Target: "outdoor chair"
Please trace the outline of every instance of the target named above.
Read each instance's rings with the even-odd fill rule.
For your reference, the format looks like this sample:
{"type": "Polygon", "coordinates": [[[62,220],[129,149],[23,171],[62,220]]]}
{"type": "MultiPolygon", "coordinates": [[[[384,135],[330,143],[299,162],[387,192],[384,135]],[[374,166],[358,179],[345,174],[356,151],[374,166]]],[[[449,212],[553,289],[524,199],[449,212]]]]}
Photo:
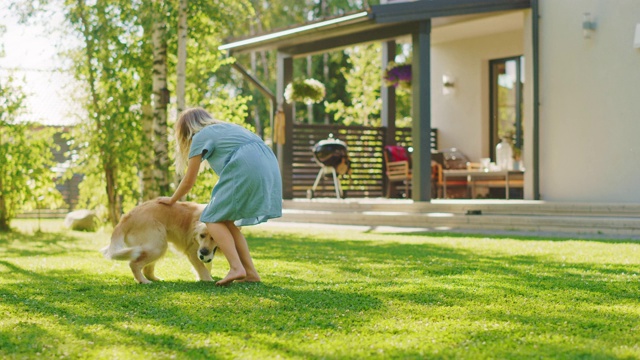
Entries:
{"type": "Polygon", "coordinates": [[[384,147],[384,152],[385,172],[387,179],[386,197],[392,197],[392,190],[395,184],[400,183],[404,184],[406,198],[410,198],[410,190],[412,177],[410,159],[409,154],[404,147],[395,145],[389,145],[384,147]]]}

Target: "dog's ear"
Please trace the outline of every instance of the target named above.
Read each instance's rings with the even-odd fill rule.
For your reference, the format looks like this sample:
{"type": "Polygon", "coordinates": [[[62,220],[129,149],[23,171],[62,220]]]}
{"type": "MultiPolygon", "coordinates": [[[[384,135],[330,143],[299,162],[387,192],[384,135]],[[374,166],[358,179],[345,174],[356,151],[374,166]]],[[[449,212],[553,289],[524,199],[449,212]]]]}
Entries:
{"type": "Polygon", "coordinates": [[[199,240],[202,234],[206,235],[207,231],[208,231],[206,226],[207,225],[201,222],[196,222],[194,229],[193,235],[196,240],[199,240]]]}

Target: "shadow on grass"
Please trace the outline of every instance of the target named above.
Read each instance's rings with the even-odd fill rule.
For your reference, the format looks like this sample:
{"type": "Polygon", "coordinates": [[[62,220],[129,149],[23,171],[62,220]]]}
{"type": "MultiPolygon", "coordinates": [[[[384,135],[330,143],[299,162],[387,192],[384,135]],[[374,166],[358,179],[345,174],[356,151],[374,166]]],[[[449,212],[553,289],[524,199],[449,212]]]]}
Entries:
{"type": "Polygon", "coordinates": [[[60,233],[37,232],[32,234],[28,234],[17,232],[0,233],[0,246],[4,248],[2,254],[3,256],[16,257],[43,256],[41,255],[54,256],[59,254],[68,253],[72,248],[74,252],[82,251],[77,248],[80,239],[71,235],[60,233]]]}
{"type": "Polygon", "coordinates": [[[278,334],[294,331],[308,331],[335,330],[359,321],[360,313],[380,308],[381,301],[370,295],[324,289],[318,291],[300,290],[265,284],[235,284],[226,288],[215,287],[213,283],[172,281],[141,285],[133,284],[128,276],[117,283],[107,283],[100,276],[71,270],[63,271],[51,271],[46,274],[30,271],[5,261],[0,261],[0,268],[6,267],[15,275],[13,283],[0,286],[0,298],[5,300],[5,307],[12,314],[22,313],[26,315],[9,329],[0,330],[0,348],[15,353],[29,353],[32,349],[63,344],[68,334],[53,331],[43,320],[62,326],[73,336],[93,343],[108,344],[117,339],[123,345],[151,348],[156,352],[174,351],[192,356],[215,356],[213,348],[195,346],[189,338],[199,333],[202,340],[218,334],[242,339],[255,333],[278,334]]]}
{"type": "MultiPolygon", "coordinates": [[[[580,288],[605,294],[618,293],[618,285],[606,277],[624,274],[640,274],[640,264],[620,264],[568,263],[549,258],[544,255],[536,256],[479,254],[471,250],[433,244],[413,244],[379,241],[319,240],[315,238],[297,235],[281,234],[278,240],[267,238],[251,238],[252,248],[263,257],[273,260],[295,259],[302,263],[306,262],[315,263],[321,262],[327,266],[339,268],[347,274],[364,275],[382,283],[394,284],[398,278],[426,278],[474,276],[490,283],[493,276],[500,282],[523,282],[532,288],[545,290],[556,286],[575,288],[580,288]],[[368,272],[362,264],[387,265],[384,271],[368,272]]],[[[627,294],[632,298],[637,294],[627,294]]]]}
{"type": "MultiPolygon", "coordinates": [[[[117,342],[126,346],[147,348],[159,353],[174,352],[190,357],[216,356],[216,349],[193,340],[222,336],[244,344],[248,338],[259,335],[260,346],[305,358],[317,356],[297,349],[291,342],[282,341],[282,337],[294,337],[302,342],[305,333],[331,333],[338,337],[353,330],[365,332],[378,319],[399,316],[404,320],[408,316],[396,307],[418,308],[426,312],[415,317],[437,322],[436,311],[467,314],[470,318],[459,317],[461,322],[510,322],[517,325],[522,334],[503,329],[469,330],[450,336],[492,342],[530,336],[529,330],[543,334],[539,339],[527,338],[530,347],[546,346],[545,354],[561,354],[568,358],[585,356],[584,351],[573,346],[545,343],[546,339],[572,334],[578,338],[602,338],[606,346],[620,340],[607,334],[613,323],[621,331],[632,331],[640,320],[633,312],[593,309],[599,305],[622,304],[640,306],[638,282],[615,281],[621,273],[640,273],[639,265],[580,263],[567,264],[548,258],[532,256],[509,256],[478,254],[465,249],[428,243],[414,244],[378,241],[329,240],[300,235],[278,234],[276,239],[266,236],[248,236],[256,261],[287,264],[292,267],[318,264],[334,273],[332,278],[316,278],[312,282],[294,273],[285,278],[274,276],[262,284],[235,284],[226,288],[215,287],[212,283],[169,281],[144,286],[132,283],[130,274],[113,278],[97,272],[51,269],[44,272],[32,271],[15,262],[0,260],[0,270],[12,274],[12,281],[0,284],[0,297],[6,310],[15,320],[11,328],[0,331],[0,348],[20,354],[48,346],[59,352],[70,336],[80,342],[106,344],[117,342]],[[510,302],[518,304],[507,313],[500,305],[510,302]],[[532,309],[520,308],[528,300],[538,304],[532,309]],[[566,306],[570,311],[536,311],[566,306]],[[65,332],[51,330],[53,324],[63,327],[65,332]]],[[[58,233],[33,240],[30,236],[8,239],[3,245],[30,243],[27,249],[7,249],[7,253],[23,257],[32,256],[35,249],[54,250],[78,240],[61,238],[58,233]]],[[[502,352],[484,355],[497,358],[516,357],[523,354],[503,348],[502,352]]],[[[417,353],[400,349],[386,354],[391,357],[419,357],[417,353]]],[[[589,356],[610,357],[612,353],[602,350],[589,356]]]]}
{"type": "MultiPolygon", "coordinates": [[[[621,237],[616,238],[612,237],[606,237],[605,235],[589,234],[537,235],[535,232],[530,235],[523,235],[522,232],[515,232],[512,234],[483,233],[465,232],[433,231],[417,231],[408,233],[406,232],[386,233],[390,235],[405,236],[409,235],[414,236],[441,238],[476,238],[483,239],[487,238],[496,239],[503,239],[527,241],[551,241],[555,242],[574,241],[583,241],[609,243],[619,243],[640,244],[640,239],[627,238],[621,237]]],[[[375,228],[373,228],[366,232],[374,233],[375,228]]]]}

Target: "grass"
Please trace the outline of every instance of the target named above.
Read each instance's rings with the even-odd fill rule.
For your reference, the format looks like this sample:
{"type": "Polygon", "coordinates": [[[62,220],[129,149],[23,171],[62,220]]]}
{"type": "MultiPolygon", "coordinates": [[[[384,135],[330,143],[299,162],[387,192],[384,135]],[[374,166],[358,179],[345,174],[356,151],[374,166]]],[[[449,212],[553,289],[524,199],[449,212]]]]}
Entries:
{"type": "MultiPolygon", "coordinates": [[[[245,229],[263,284],[234,284],[224,289],[196,281],[185,258],[171,253],[157,265],[156,273],[165,281],[148,285],[136,285],[126,263],[104,260],[98,252],[110,239],[107,232],[86,233],[63,230],[60,221],[43,221],[40,234],[34,221],[16,220],[13,225],[21,231],[0,235],[0,358],[142,359],[157,358],[193,359],[206,358],[229,359],[361,359],[365,358],[494,359],[552,358],[557,359],[640,359],[640,243],[636,242],[418,234],[386,234],[350,231],[316,232],[312,229],[250,228],[245,229]]],[[[228,269],[224,258],[217,256],[213,268],[214,279],[222,278],[228,269]]]]}

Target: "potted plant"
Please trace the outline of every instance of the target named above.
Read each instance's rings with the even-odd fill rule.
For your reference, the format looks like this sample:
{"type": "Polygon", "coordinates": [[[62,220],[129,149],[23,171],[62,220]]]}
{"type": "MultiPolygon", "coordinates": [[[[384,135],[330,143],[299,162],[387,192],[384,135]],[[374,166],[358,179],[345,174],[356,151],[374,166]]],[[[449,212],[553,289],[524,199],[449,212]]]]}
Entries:
{"type": "Polygon", "coordinates": [[[412,71],[411,64],[398,64],[394,62],[389,62],[384,74],[383,78],[386,86],[403,87],[401,88],[410,89],[411,85],[412,71]]]}
{"type": "Polygon", "coordinates": [[[287,103],[298,102],[303,102],[306,104],[318,103],[324,99],[326,92],[325,86],[319,81],[312,78],[302,79],[295,80],[287,85],[284,92],[284,96],[287,103]]]}

